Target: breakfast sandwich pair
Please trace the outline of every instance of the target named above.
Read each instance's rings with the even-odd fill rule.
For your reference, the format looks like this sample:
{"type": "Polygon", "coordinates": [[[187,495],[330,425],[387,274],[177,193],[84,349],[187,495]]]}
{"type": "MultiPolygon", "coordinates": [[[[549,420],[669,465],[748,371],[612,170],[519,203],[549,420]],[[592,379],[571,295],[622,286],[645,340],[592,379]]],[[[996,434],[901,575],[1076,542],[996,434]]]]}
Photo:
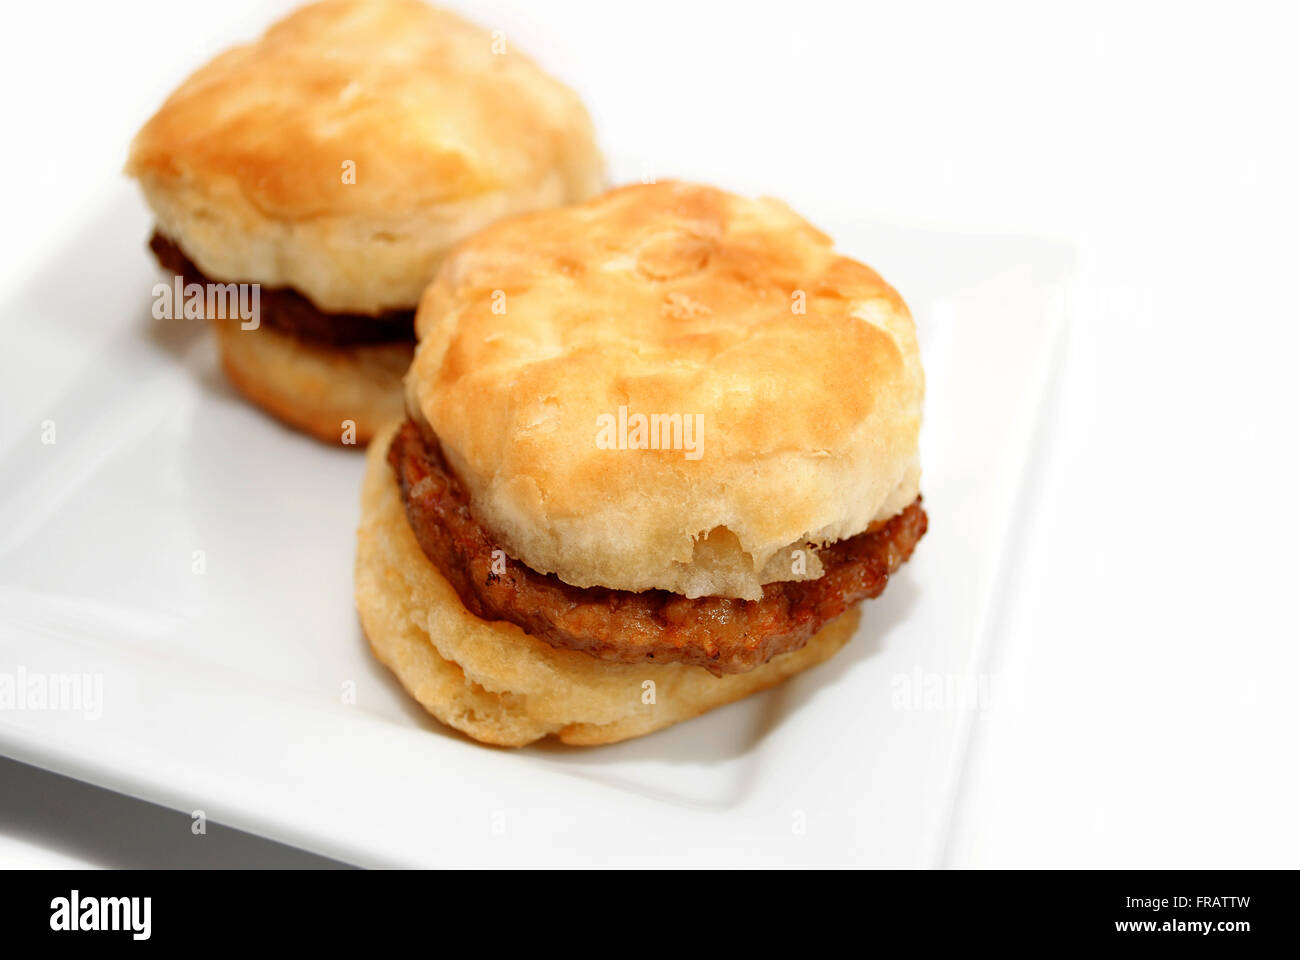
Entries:
{"type": "Polygon", "coordinates": [[[829,657],[852,636],[860,602],[878,595],[924,534],[917,445],[924,386],[913,322],[901,297],[867,266],[836,253],[830,240],[781,203],[678,182],[630,186],[597,195],[605,176],[590,121],[577,96],[491,33],[413,0],[329,0],[294,13],[254,44],[227,52],[191,76],[137,135],[128,164],[157,218],[152,246],[162,266],[188,283],[259,284],[259,322],[211,315],[228,375],[250,399],[288,423],[335,443],[353,423],[358,440],[369,440],[356,563],[356,606],[373,651],[432,715],[483,742],[517,746],[548,736],[583,745],[643,735],[768,687],[829,657]]]}

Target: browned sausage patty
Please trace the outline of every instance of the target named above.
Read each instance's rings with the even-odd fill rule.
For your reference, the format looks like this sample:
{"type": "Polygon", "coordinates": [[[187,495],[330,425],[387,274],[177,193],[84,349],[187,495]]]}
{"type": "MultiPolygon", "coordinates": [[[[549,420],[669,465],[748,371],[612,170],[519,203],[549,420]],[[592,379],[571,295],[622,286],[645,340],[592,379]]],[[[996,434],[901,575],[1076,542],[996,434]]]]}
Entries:
{"type": "MultiPolygon", "coordinates": [[[[259,294],[259,323],[315,344],[336,347],[395,342],[414,342],[414,310],[390,311],[373,316],[360,314],[328,313],[321,311],[307,298],[291,288],[261,288],[259,294]]],[[[155,231],[150,240],[150,247],[163,268],[181,277],[186,284],[193,283],[199,284],[235,282],[209,280],[172,240],[155,231]]]]}
{"type": "Polygon", "coordinates": [[[395,435],[387,455],[399,482],[408,520],[422,549],[456,591],[466,608],[484,620],[506,620],[556,647],[582,651],[602,659],[626,663],[679,662],[702,666],[717,674],[747,672],[779,654],[799,649],[825,624],[853,604],[880,595],[892,574],[908,559],[928,524],[919,496],[905,511],[877,528],[822,548],[818,553],[826,573],[816,580],[766,584],[761,601],[714,597],[691,599],[661,589],[636,592],[602,588],[578,588],[509,559],[502,574],[493,572],[494,539],[473,519],[465,491],[446,463],[437,440],[408,420],[395,435]]]}

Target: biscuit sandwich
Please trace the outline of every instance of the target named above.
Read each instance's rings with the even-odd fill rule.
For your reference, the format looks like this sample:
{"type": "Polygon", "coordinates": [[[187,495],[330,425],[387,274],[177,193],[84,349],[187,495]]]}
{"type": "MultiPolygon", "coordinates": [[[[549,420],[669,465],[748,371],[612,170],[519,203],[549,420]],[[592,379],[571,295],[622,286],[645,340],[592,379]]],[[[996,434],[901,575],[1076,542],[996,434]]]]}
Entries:
{"type": "Polygon", "coordinates": [[[370,446],[355,566],[361,624],[376,655],[432,715],[482,742],[518,746],[550,735],[570,744],[602,744],[646,734],[761,690],[827,659],[851,638],[861,601],[879,595],[926,531],[919,491],[918,440],[924,385],[912,317],[900,296],[869,267],[836,253],[830,239],[781,203],[678,182],[620,188],[581,205],[522,216],[487,229],[455,250],[422,298],[417,315],[419,345],[406,381],[406,416],[370,446]]]}
{"type": "Polygon", "coordinates": [[[254,318],[205,301],[228,376],[246,396],[282,420],[327,441],[364,441],[403,409],[401,379],[414,353],[414,307],[448,251],[458,242],[501,218],[585,199],[603,187],[604,172],[589,116],[576,94],[511,46],[510,38],[414,0],[328,0],[295,11],[254,42],[225,52],[190,76],[135,136],[125,171],[138,181],[157,223],[150,247],[184,290],[253,286],[254,318]]]}

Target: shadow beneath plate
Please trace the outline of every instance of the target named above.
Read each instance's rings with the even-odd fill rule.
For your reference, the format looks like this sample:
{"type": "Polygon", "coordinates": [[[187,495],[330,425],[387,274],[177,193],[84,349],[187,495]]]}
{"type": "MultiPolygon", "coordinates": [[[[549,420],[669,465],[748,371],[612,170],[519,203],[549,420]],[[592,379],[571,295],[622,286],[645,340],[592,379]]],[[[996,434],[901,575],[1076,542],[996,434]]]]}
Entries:
{"type": "Polygon", "coordinates": [[[0,832],[10,838],[97,866],[110,869],[185,868],[346,869],[348,865],[208,821],[205,834],[195,835],[188,815],[36,768],[7,758],[0,758],[0,780],[6,787],[0,794],[0,832]]]}

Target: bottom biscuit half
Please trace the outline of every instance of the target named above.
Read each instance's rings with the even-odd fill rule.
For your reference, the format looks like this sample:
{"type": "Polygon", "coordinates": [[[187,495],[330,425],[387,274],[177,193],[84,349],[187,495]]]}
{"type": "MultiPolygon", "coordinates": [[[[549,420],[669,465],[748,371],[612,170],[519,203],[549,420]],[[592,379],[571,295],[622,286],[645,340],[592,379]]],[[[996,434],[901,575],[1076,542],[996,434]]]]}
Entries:
{"type": "Polygon", "coordinates": [[[465,609],[455,591],[423,553],[407,522],[398,487],[386,460],[386,450],[397,422],[377,434],[367,456],[355,572],[356,600],[361,622],[375,656],[392,670],[407,691],[437,719],[485,743],[517,747],[551,735],[568,744],[591,745],[610,743],[650,733],[770,687],[829,658],[851,638],[859,618],[855,610],[830,623],[798,651],[779,656],[750,672],[716,677],[700,667],[680,664],[625,664],[602,661],[583,653],[554,648],[510,623],[482,621],[465,609]]]}
{"type": "Polygon", "coordinates": [[[327,443],[338,444],[348,439],[365,446],[384,425],[404,414],[402,379],[413,357],[414,345],[400,342],[337,347],[313,344],[265,326],[244,331],[236,319],[220,319],[211,321],[219,342],[223,367],[228,377],[247,398],[283,421],[327,443]],[[355,430],[348,434],[348,423],[355,424],[355,430]]]}

